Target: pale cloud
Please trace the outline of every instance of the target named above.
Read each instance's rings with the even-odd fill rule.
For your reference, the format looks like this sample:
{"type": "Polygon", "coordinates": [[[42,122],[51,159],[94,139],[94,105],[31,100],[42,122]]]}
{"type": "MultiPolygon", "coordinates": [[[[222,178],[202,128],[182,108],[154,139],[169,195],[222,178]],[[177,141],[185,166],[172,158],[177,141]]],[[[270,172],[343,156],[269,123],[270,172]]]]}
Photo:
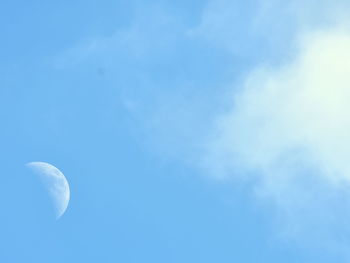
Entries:
{"type": "Polygon", "coordinates": [[[335,241],[335,228],[342,228],[347,238],[348,230],[342,220],[350,218],[347,212],[349,199],[350,175],[350,114],[350,31],[343,27],[308,32],[298,39],[298,50],[286,64],[278,67],[261,66],[249,73],[245,81],[239,89],[235,88],[232,110],[217,118],[216,131],[207,145],[207,152],[204,163],[214,176],[239,176],[256,182],[256,194],[274,205],[285,222],[284,234],[297,238],[299,236],[322,236],[327,239],[321,242],[335,241]],[[341,201],[343,206],[334,205],[341,201]]]}

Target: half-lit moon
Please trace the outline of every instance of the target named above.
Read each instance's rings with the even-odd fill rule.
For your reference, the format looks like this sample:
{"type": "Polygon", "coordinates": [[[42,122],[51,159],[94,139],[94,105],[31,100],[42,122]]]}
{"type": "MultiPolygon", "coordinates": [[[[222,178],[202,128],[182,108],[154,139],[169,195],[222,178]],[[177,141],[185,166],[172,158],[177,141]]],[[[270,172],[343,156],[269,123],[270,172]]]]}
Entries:
{"type": "Polygon", "coordinates": [[[67,208],[69,203],[70,197],[70,190],[69,185],[63,173],[58,169],[52,165],[44,162],[31,162],[26,164],[26,166],[33,170],[37,174],[39,175],[48,191],[54,203],[56,219],[58,219],[63,215],[67,208]]]}

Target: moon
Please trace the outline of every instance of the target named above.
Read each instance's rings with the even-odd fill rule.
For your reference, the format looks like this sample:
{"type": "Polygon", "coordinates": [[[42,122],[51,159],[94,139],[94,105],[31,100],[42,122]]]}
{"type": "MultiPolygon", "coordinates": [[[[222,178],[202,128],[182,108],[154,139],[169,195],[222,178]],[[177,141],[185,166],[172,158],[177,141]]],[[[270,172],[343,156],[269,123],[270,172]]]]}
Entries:
{"type": "Polygon", "coordinates": [[[58,220],[65,212],[68,206],[70,198],[70,190],[68,182],[66,178],[62,172],[57,168],[49,163],[43,162],[30,162],[25,165],[32,170],[35,174],[39,175],[41,179],[49,193],[50,197],[51,197],[54,204],[56,220],[58,220]]]}

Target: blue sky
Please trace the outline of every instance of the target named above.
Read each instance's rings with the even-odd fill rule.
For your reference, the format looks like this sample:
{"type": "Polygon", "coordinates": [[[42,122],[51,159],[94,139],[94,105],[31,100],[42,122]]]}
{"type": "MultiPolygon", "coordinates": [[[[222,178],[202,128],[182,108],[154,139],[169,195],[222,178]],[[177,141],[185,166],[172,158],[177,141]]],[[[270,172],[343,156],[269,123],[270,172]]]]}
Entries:
{"type": "Polygon", "coordinates": [[[63,1],[4,1],[0,3],[0,117],[1,173],[0,262],[221,262],[348,262],[350,238],[349,219],[349,143],[347,132],[350,128],[349,109],[346,99],[350,93],[350,33],[346,15],[350,5],[345,1],[292,1],[288,4],[279,0],[237,0],[177,1],[157,0],[63,1]],[[62,170],[70,184],[71,198],[67,211],[58,221],[54,220],[52,203],[46,190],[35,175],[26,168],[24,164],[35,161],[47,162],[62,170]]]}

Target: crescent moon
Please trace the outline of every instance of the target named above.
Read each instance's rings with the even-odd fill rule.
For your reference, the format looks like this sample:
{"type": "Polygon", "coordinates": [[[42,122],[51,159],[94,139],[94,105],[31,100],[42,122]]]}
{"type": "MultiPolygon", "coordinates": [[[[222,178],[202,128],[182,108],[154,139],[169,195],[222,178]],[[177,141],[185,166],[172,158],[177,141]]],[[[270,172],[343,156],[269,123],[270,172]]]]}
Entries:
{"type": "Polygon", "coordinates": [[[55,209],[56,220],[60,218],[65,212],[68,206],[70,198],[70,190],[68,182],[66,178],[62,172],[57,168],[49,163],[41,162],[30,162],[25,165],[39,175],[48,191],[53,201],[55,209]]]}

